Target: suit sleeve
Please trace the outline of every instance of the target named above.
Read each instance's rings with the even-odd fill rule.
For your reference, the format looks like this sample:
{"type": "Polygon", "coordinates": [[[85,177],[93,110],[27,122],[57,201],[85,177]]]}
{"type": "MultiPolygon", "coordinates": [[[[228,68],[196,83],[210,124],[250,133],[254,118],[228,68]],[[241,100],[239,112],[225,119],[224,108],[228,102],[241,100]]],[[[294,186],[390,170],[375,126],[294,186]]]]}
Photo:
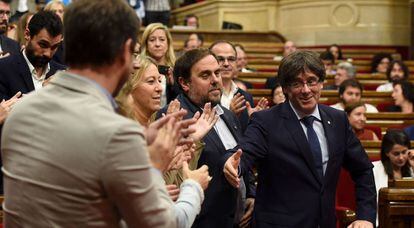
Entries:
{"type": "Polygon", "coordinates": [[[0,101],[4,99],[5,100],[11,99],[10,98],[8,94],[10,93],[8,88],[9,88],[7,80],[7,74],[3,71],[7,70],[5,68],[6,64],[3,63],[5,62],[1,62],[0,65],[0,101]],[[1,69],[2,68],[4,69],[1,69]]]}
{"type": "Polygon", "coordinates": [[[103,154],[101,162],[101,178],[109,199],[115,204],[123,218],[129,227],[176,227],[176,218],[173,203],[170,199],[164,185],[161,173],[150,165],[145,141],[143,136],[137,127],[132,125],[123,125],[114,134],[110,140],[103,154]]]}
{"type": "Polygon", "coordinates": [[[355,135],[352,130],[345,113],[344,114],[344,118],[346,129],[347,149],[344,155],[344,160],[343,164],[344,168],[350,172],[352,178],[355,183],[355,188],[357,207],[356,211],[357,219],[362,220],[366,220],[371,222],[375,225],[376,217],[376,191],[374,178],[372,170],[373,166],[360,142],[355,135]]]}

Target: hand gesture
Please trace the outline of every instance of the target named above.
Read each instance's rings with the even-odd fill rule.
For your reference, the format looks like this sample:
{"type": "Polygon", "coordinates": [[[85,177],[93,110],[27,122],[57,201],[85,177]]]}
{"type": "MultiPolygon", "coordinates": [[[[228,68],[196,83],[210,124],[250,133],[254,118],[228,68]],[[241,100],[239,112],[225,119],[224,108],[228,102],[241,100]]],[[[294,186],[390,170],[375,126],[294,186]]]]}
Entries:
{"type": "Polygon", "coordinates": [[[171,162],[176,154],[174,152],[180,137],[180,133],[181,126],[175,118],[169,118],[168,122],[164,124],[159,128],[158,133],[156,137],[148,147],[150,160],[153,166],[163,172],[167,170],[171,163],[171,162]]]}
{"type": "Polygon", "coordinates": [[[225,177],[227,180],[233,187],[238,188],[239,188],[240,184],[240,179],[238,175],[238,167],[240,163],[240,158],[243,150],[239,149],[225,162],[223,173],[224,172],[225,177]]]}
{"type": "Polygon", "coordinates": [[[163,126],[168,122],[170,118],[180,119],[188,112],[185,110],[181,110],[177,112],[176,112],[173,114],[167,116],[163,116],[163,117],[149,124],[148,128],[145,129],[145,136],[148,145],[152,144],[152,143],[155,139],[158,133],[159,129],[163,126]]]}
{"type": "Polygon", "coordinates": [[[0,59],[5,58],[11,55],[9,54],[11,53],[6,52],[0,52],[0,59]]]}
{"type": "Polygon", "coordinates": [[[211,103],[206,103],[204,106],[204,110],[200,117],[200,115],[198,111],[193,118],[197,119],[196,123],[190,126],[190,128],[192,128],[196,131],[190,135],[191,139],[192,137],[194,141],[200,141],[211,129],[215,124],[220,116],[216,115],[216,110],[211,108],[211,103]]]}
{"type": "Polygon", "coordinates": [[[246,105],[249,117],[255,112],[263,110],[269,108],[268,104],[268,100],[266,98],[262,97],[259,101],[255,108],[252,108],[250,103],[248,102],[246,102],[246,105]]]}
{"type": "Polygon", "coordinates": [[[252,217],[254,206],[255,199],[253,198],[247,198],[245,204],[245,212],[239,223],[239,227],[244,228],[244,227],[248,227],[250,223],[252,217]]]}
{"type": "Polygon", "coordinates": [[[168,69],[167,75],[165,75],[167,83],[168,84],[170,85],[174,85],[174,82],[173,71],[171,67],[168,69]]]}
{"type": "Polygon", "coordinates": [[[176,186],[178,185],[172,184],[170,185],[166,185],[166,188],[169,195],[171,199],[171,200],[175,202],[178,198],[179,197],[180,189],[176,186]]]}
{"type": "Polygon", "coordinates": [[[171,101],[166,112],[166,115],[172,114],[178,112],[180,109],[180,103],[177,99],[173,99],[175,100],[171,101]]]}
{"type": "Polygon", "coordinates": [[[193,171],[189,169],[188,164],[189,163],[185,162],[183,164],[183,175],[184,179],[191,179],[197,182],[201,185],[202,189],[205,190],[208,186],[208,185],[212,178],[209,175],[208,170],[208,166],[204,165],[198,169],[193,171]]]}
{"type": "Polygon", "coordinates": [[[15,103],[21,99],[22,94],[21,92],[17,92],[13,97],[6,101],[7,100],[2,100],[0,104],[0,123],[3,123],[7,117],[12,108],[15,103]]]}
{"type": "Polygon", "coordinates": [[[246,109],[245,101],[244,96],[239,93],[237,93],[232,99],[230,105],[230,110],[238,116],[239,116],[244,109],[246,109]]]}

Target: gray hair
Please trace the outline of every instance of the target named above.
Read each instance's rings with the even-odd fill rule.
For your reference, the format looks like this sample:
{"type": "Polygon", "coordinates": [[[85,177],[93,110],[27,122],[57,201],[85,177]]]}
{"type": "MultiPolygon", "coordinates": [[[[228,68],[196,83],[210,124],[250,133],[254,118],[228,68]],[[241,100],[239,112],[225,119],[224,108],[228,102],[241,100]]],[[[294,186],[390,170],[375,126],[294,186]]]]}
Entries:
{"type": "Polygon", "coordinates": [[[351,64],[352,63],[346,62],[342,62],[337,65],[337,69],[341,69],[345,70],[350,78],[354,78],[356,74],[356,67],[351,64]]]}

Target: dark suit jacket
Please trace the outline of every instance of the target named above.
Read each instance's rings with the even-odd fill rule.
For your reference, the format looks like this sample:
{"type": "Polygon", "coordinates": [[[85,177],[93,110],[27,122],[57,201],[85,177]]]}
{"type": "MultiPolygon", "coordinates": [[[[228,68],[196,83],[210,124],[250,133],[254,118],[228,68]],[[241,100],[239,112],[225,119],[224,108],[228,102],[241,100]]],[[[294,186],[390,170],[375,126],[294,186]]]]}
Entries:
{"type": "Polygon", "coordinates": [[[11,55],[15,55],[19,53],[20,51],[20,45],[16,41],[9,38],[4,35],[0,35],[0,44],[3,51],[4,52],[10,53],[11,55]]]}
{"type": "MultiPolygon", "coordinates": [[[[243,132],[246,130],[249,121],[249,117],[248,114],[247,109],[246,109],[242,111],[242,112],[238,118],[243,132]]],[[[245,100],[251,104],[251,107],[255,107],[254,106],[253,96],[249,93],[239,88],[238,89],[236,93],[236,94],[239,93],[244,96],[245,100]]]]}
{"type": "Polygon", "coordinates": [[[323,105],[318,105],[328,145],[329,160],[323,180],[318,176],[307,139],[298,119],[290,106],[289,101],[268,110],[254,113],[240,145],[243,150],[241,166],[242,170],[255,163],[258,171],[258,181],[253,222],[256,227],[314,227],[328,228],[335,227],[335,193],[341,167],[347,168],[356,184],[357,212],[357,218],[371,221],[375,225],[376,211],[376,193],[372,169],[372,165],[360,143],[352,131],[345,113],[323,105]]]}
{"type": "MultiPolygon", "coordinates": [[[[230,185],[226,180],[223,174],[223,169],[218,164],[226,154],[226,150],[215,130],[211,129],[209,133],[202,139],[205,145],[198,162],[198,168],[205,164],[209,166],[209,173],[212,179],[208,187],[205,192],[205,199],[202,205],[201,211],[194,223],[193,227],[224,227],[233,227],[234,221],[234,216],[236,208],[237,190],[230,185]]],[[[237,118],[232,112],[223,107],[224,114],[219,118],[223,119],[229,129],[235,138],[236,142],[241,137],[241,133],[237,118]]],[[[202,110],[192,103],[185,94],[180,94],[177,98],[180,102],[182,108],[186,109],[188,113],[185,119],[190,118],[198,111],[202,112],[202,110]]],[[[157,117],[166,112],[167,107],[165,107],[157,113],[157,117]]]]}
{"type": "MultiPolygon", "coordinates": [[[[28,93],[34,90],[34,86],[29,68],[24,58],[23,54],[20,51],[19,54],[10,56],[6,58],[0,60],[0,99],[9,99],[19,91],[21,91],[23,94],[28,93]]],[[[54,74],[58,70],[63,70],[66,68],[62,65],[56,63],[52,60],[49,64],[50,64],[50,70],[45,77],[47,78],[54,74]]]]}

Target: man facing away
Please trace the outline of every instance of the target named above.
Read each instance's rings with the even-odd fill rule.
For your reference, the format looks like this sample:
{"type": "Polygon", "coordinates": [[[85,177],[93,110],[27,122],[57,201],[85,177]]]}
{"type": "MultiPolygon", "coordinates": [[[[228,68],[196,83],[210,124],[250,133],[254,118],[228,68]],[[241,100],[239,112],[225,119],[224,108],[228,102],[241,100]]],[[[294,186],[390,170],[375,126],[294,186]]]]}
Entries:
{"type": "MultiPolygon", "coordinates": [[[[133,59],[132,55],[139,29],[138,18],[124,0],[80,0],[70,5],[65,15],[65,30],[66,60],[70,67],[69,71],[58,73],[45,88],[38,92],[30,94],[15,106],[3,129],[2,147],[3,165],[5,184],[4,223],[8,227],[118,227],[122,219],[130,227],[176,227],[180,220],[177,215],[178,210],[170,199],[166,191],[161,173],[169,167],[182,126],[175,118],[166,117],[156,123],[159,128],[155,127],[145,131],[136,123],[116,113],[116,104],[113,98],[123,85],[130,74],[133,59]]],[[[186,203],[183,213],[190,222],[179,227],[189,227],[196,214],[184,212],[193,209],[190,201],[186,203]]]]}
{"type": "Polygon", "coordinates": [[[240,181],[237,171],[239,163],[242,172],[246,172],[246,168],[256,164],[258,176],[253,225],[257,227],[293,227],[326,228],[335,227],[335,194],[341,166],[349,171],[356,187],[357,219],[350,227],[373,227],[376,215],[376,192],[371,163],[361,144],[352,131],[345,113],[318,103],[325,75],[325,69],[323,64],[316,53],[308,51],[296,51],[283,59],[279,69],[280,81],[284,92],[287,96],[287,101],[268,110],[254,113],[239,146],[244,152],[228,153],[229,159],[223,164],[225,176],[233,186],[239,187],[240,181]]]}

